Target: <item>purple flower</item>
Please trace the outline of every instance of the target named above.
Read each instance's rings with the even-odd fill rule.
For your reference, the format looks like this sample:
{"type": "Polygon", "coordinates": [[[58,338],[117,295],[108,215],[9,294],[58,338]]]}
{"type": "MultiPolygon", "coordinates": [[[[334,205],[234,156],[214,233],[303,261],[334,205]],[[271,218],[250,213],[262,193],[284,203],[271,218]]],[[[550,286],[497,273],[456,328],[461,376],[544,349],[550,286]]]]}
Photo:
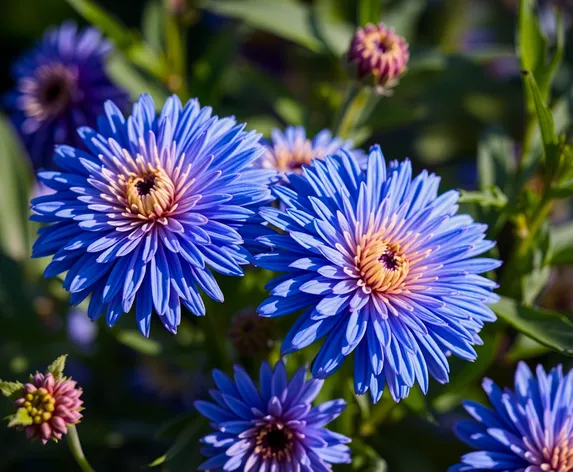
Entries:
{"type": "Polygon", "coordinates": [[[266,147],[266,151],[257,162],[258,167],[269,169],[275,169],[283,176],[283,180],[288,180],[288,175],[292,173],[301,173],[302,167],[308,165],[315,159],[322,159],[327,156],[335,154],[342,149],[350,151],[357,160],[362,161],[366,158],[361,150],[352,150],[353,144],[351,140],[343,140],[333,136],[330,130],[324,129],[311,139],[307,137],[305,129],[300,126],[288,126],[284,132],[277,129],[272,130],[271,138],[266,147]]]}
{"type": "Polygon", "coordinates": [[[259,238],[271,248],[270,252],[256,256],[254,263],[262,268],[285,273],[268,284],[270,295],[257,309],[262,316],[277,317],[293,313],[300,314],[283,342],[282,353],[287,354],[302,349],[323,338],[324,342],[313,364],[312,373],[316,378],[324,378],[334,373],[353,351],[355,390],[359,395],[370,391],[374,401],[379,401],[386,383],[395,401],[404,398],[416,382],[426,393],[431,375],[442,384],[449,381],[449,353],[473,362],[477,355],[472,345],[481,343],[479,333],[486,322],[495,320],[495,315],[487,305],[499,299],[492,291],[497,284],[479,274],[498,268],[501,262],[494,259],[477,257],[493,247],[495,243],[485,239],[486,226],[475,223],[469,215],[457,215],[459,192],[450,191],[438,196],[439,177],[425,171],[413,177],[410,160],[386,163],[379,146],[372,146],[365,173],[345,151],[305,167],[302,174],[291,176],[289,187],[277,186],[273,189],[285,209],[263,208],[260,215],[282,232],[259,238]]]}
{"type": "Polygon", "coordinates": [[[111,101],[106,104],[106,115],[98,121],[98,130],[83,126],[79,131],[87,150],[64,146],[57,147],[55,162],[61,170],[40,172],[37,178],[57,192],[32,200],[33,219],[50,225],[41,228],[33,249],[33,257],[55,256],[44,272],[47,278],[66,271],[63,287],[71,293],[71,303],[76,305],[91,295],[87,315],[93,320],[105,313],[108,326],[114,325],[122,314],[130,311],[132,307],[140,330],[145,336],[149,334],[154,311],[169,332],[175,333],[181,319],[181,303],[197,316],[205,316],[206,310],[199,290],[221,303],[224,297],[211,270],[227,275],[241,276],[251,257],[245,246],[266,230],[256,211],[273,200],[268,185],[276,172],[253,167],[253,163],[264,151],[255,132],[247,132],[234,119],[213,117],[210,107],[201,108],[196,99],[184,105],[175,97],[168,98],[160,116],[156,116],[154,102],[145,94],[134,105],[133,112],[127,119],[111,101]]]}
{"type": "Polygon", "coordinates": [[[82,125],[95,126],[98,116],[103,113],[105,100],[112,100],[122,109],[128,104],[128,97],[125,92],[112,83],[105,70],[105,59],[111,50],[111,44],[102,38],[101,34],[97,29],[90,27],[78,32],[76,25],[68,22],[58,28],[50,29],[39,43],[14,64],[12,73],[17,85],[7,96],[5,102],[14,124],[27,148],[35,168],[50,168],[55,144],[68,144],[81,145],[81,140],[75,131],[82,125]]]}
{"type": "Polygon", "coordinates": [[[260,387],[259,391],[242,367],[235,366],[235,381],[216,369],[212,374],[219,390],[212,390],[211,395],[215,402],[197,401],[195,405],[198,411],[212,421],[212,426],[217,430],[201,439],[205,446],[201,452],[210,459],[200,466],[200,470],[258,472],[272,471],[295,472],[331,472],[331,464],[350,463],[349,438],[324,428],[325,425],[340,415],[347,404],[342,400],[332,400],[314,407],[310,405],[318,394],[323,382],[319,380],[305,381],[306,368],[299,369],[289,383],[284,364],[280,361],[273,371],[267,362],[263,363],[260,370],[260,387]]]}
{"type": "Polygon", "coordinates": [[[562,365],[546,373],[541,364],[536,368],[536,377],[526,364],[521,362],[518,366],[515,376],[515,392],[507,388],[502,390],[491,379],[484,379],[482,385],[494,409],[488,408],[469,400],[463,405],[474,420],[460,422],[455,426],[455,431],[459,438],[477,450],[463,456],[460,464],[449,468],[449,472],[472,472],[498,470],[508,472],[573,472],[573,369],[564,377],[562,365]]]}

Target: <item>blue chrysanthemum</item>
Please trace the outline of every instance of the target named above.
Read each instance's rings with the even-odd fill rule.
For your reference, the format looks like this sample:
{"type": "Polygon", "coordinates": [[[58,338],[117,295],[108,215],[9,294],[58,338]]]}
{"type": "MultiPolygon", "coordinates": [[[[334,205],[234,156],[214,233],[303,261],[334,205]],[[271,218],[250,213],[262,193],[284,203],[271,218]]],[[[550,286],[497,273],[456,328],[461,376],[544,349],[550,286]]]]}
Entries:
{"type": "Polygon", "coordinates": [[[73,23],[65,23],[61,27],[49,30],[37,46],[17,61],[13,66],[12,74],[17,86],[7,96],[5,102],[14,124],[25,144],[36,168],[51,167],[54,145],[59,143],[79,145],[76,129],[83,125],[94,126],[99,115],[103,114],[105,100],[112,100],[120,107],[125,107],[128,102],[127,94],[112,83],[105,70],[105,58],[111,50],[111,44],[102,38],[101,34],[97,29],[90,27],[80,32],[73,23]]]}
{"type": "Polygon", "coordinates": [[[332,400],[314,407],[310,406],[320,391],[323,381],[314,379],[305,382],[306,369],[302,368],[288,381],[284,364],[281,360],[273,371],[267,362],[263,363],[260,370],[260,393],[246,372],[236,365],[234,381],[216,369],[213,374],[218,389],[210,392],[216,403],[197,401],[195,405],[199,412],[212,421],[212,427],[218,431],[203,437],[202,442],[206,445],[201,452],[209,459],[201,465],[200,470],[256,472],[282,471],[287,472],[327,472],[332,470],[330,464],[350,463],[351,458],[348,446],[350,439],[340,434],[328,430],[323,427],[339,416],[347,404],[342,400],[332,400]]]}
{"type": "Polygon", "coordinates": [[[501,390],[491,379],[485,379],[482,385],[493,407],[493,410],[471,401],[465,402],[464,407],[475,420],[460,422],[456,427],[456,434],[466,443],[478,450],[464,455],[461,463],[450,468],[448,472],[465,472],[498,470],[509,472],[573,472],[573,369],[564,378],[562,366],[553,369],[547,374],[542,366],[538,366],[535,377],[527,365],[521,361],[515,375],[515,393],[508,388],[501,390]]]}
{"type": "Polygon", "coordinates": [[[494,313],[485,305],[498,299],[491,291],[495,283],[477,274],[491,270],[501,265],[497,260],[473,257],[490,249],[495,244],[484,239],[485,225],[475,224],[468,215],[456,215],[458,192],[450,191],[438,197],[439,178],[425,171],[413,179],[410,161],[392,162],[387,168],[379,146],[371,148],[366,171],[362,173],[354,160],[345,151],[303,169],[303,174],[290,176],[290,187],[277,186],[274,191],[284,205],[284,210],[269,208],[260,212],[263,218],[286,233],[261,237],[273,251],[256,257],[255,264],[270,270],[287,273],[268,284],[271,296],[258,307],[262,316],[274,317],[305,310],[287,335],[283,345],[283,354],[296,351],[327,335],[311,371],[315,377],[324,378],[337,370],[347,355],[355,351],[355,389],[360,395],[370,389],[373,400],[378,402],[386,381],[394,400],[404,398],[416,381],[427,392],[429,373],[441,383],[447,382],[449,371],[447,356],[450,352],[469,361],[477,357],[472,345],[481,342],[478,334],[484,323],[495,319],[494,313]]]}
{"type": "Polygon", "coordinates": [[[303,166],[309,165],[315,159],[322,159],[328,155],[332,155],[343,149],[348,151],[362,163],[364,159],[364,153],[359,150],[352,150],[353,143],[350,139],[345,141],[332,135],[331,131],[326,129],[321,131],[312,139],[307,138],[305,129],[300,126],[288,126],[284,132],[277,129],[271,131],[271,140],[267,143],[266,150],[257,163],[260,167],[279,171],[283,177],[287,177],[290,173],[300,173],[303,166]]]}
{"type": "Polygon", "coordinates": [[[226,275],[241,276],[250,256],[244,245],[263,232],[264,228],[257,213],[258,207],[273,201],[267,184],[275,172],[256,168],[252,164],[264,150],[256,133],[246,131],[231,118],[217,119],[208,107],[203,108],[193,99],[183,109],[177,97],[168,98],[160,117],[156,118],[154,102],[144,94],[134,106],[132,115],[126,119],[112,102],[106,102],[106,117],[99,120],[98,132],[85,126],[78,131],[89,151],[63,146],[57,147],[55,161],[63,171],[39,172],[39,180],[58,192],[32,200],[33,220],[52,224],[40,230],[33,252],[34,258],[55,254],[44,274],[48,277],[67,271],[63,287],[71,292],[71,302],[76,305],[91,294],[88,314],[93,320],[106,311],[108,325],[113,325],[121,314],[129,311],[134,303],[137,322],[142,333],[148,336],[153,307],[168,330],[174,333],[180,322],[180,301],[195,315],[205,315],[205,307],[199,294],[199,288],[214,300],[223,301],[223,296],[210,269],[226,275]]]}

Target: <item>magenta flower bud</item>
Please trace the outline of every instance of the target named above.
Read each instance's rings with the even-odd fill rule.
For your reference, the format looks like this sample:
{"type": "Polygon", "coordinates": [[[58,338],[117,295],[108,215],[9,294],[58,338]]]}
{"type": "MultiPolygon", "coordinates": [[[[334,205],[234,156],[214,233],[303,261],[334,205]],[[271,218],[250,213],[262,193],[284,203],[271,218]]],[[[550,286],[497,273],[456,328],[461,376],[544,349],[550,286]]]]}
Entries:
{"type": "Polygon", "coordinates": [[[399,78],[406,70],[409,58],[409,47],[404,37],[397,35],[393,28],[389,28],[382,24],[377,25],[369,24],[362,28],[358,28],[352,39],[347,56],[348,62],[355,67],[355,71],[357,78],[373,84],[379,93],[387,94],[389,89],[397,84],[399,78]]]}
{"type": "Polygon", "coordinates": [[[75,381],[63,377],[55,378],[51,373],[45,374],[38,373],[31,378],[31,382],[24,385],[21,396],[15,400],[14,405],[19,410],[24,409],[27,417],[31,418],[32,423],[25,425],[16,422],[12,425],[25,431],[27,439],[39,438],[44,444],[51,439],[60,440],[67,432],[68,426],[77,424],[82,417],[81,413],[83,402],[80,398],[83,392],[77,386],[75,381]]]}

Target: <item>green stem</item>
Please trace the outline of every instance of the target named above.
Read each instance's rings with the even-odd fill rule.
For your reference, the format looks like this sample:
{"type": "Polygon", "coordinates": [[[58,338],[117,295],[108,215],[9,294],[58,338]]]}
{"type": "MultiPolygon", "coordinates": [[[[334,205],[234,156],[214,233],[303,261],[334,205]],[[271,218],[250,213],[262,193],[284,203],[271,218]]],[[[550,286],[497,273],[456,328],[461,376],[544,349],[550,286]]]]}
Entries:
{"type": "Polygon", "coordinates": [[[349,86],[345,101],[340,109],[336,120],[336,124],[334,128],[337,136],[343,139],[347,139],[356,128],[373,110],[378,100],[377,96],[373,96],[373,93],[369,87],[364,87],[358,84],[354,84],[349,86]]]}
{"type": "Polygon", "coordinates": [[[83,472],[96,472],[89,463],[84,454],[76,427],[74,425],[70,425],[68,428],[67,438],[69,447],[72,454],[77,463],[80,467],[83,472]]]}
{"type": "Polygon", "coordinates": [[[166,49],[168,62],[171,69],[170,73],[168,74],[167,85],[171,91],[177,93],[184,102],[189,98],[189,94],[187,85],[186,44],[186,25],[178,13],[170,10],[169,5],[166,5],[165,27],[166,35],[166,49]]]}

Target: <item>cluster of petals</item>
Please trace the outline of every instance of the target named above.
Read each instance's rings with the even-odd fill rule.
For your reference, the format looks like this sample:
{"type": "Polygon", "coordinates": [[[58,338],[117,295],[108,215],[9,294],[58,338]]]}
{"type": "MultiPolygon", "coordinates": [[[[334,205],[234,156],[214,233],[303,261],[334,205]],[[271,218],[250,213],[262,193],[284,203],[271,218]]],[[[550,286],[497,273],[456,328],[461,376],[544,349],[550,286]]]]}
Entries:
{"type": "Polygon", "coordinates": [[[494,243],[485,239],[486,226],[474,223],[470,216],[457,213],[458,192],[450,191],[438,196],[439,177],[424,171],[414,178],[410,161],[386,163],[378,146],[372,146],[364,172],[346,151],[304,168],[301,175],[291,175],[289,186],[276,186],[273,191],[284,207],[261,209],[262,218],[282,232],[258,238],[272,249],[255,257],[255,264],[266,269],[285,273],[266,285],[271,295],[257,309],[262,316],[275,317],[302,311],[284,340],[282,353],[287,354],[326,338],[313,364],[312,374],[322,379],[335,372],[347,356],[354,352],[355,392],[363,394],[370,389],[373,401],[379,401],[386,383],[395,401],[405,397],[416,381],[426,393],[430,375],[443,384],[449,379],[448,355],[452,354],[470,361],[477,357],[473,345],[482,343],[479,334],[485,322],[496,320],[488,305],[499,300],[492,290],[497,284],[479,274],[498,268],[500,261],[477,256],[493,248],[494,243]]]}
{"type": "Polygon", "coordinates": [[[219,471],[264,472],[273,471],[296,472],[330,472],[332,464],[350,463],[349,438],[323,427],[339,416],[347,404],[342,400],[332,400],[313,407],[312,403],[320,391],[323,381],[315,379],[305,381],[306,371],[304,367],[298,370],[289,381],[284,363],[280,360],[273,369],[266,361],[260,367],[260,389],[258,389],[245,371],[241,367],[235,366],[234,380],[217,369],[212,373],[218,389],[210,392],[214,402],[198,401],[194,404],[198,411],[210,420],[215,431],[202,439],[202,454],[209,458],[200,466],[200,470],[219,471]]]}
{"type": "Polygon", "coordinates": [[[105,69],[105,61],[112,48],[111,43],[103,38],[100,31],[92,26],[80,31],[73,22],[67,22],[57,28],[50,29],[35,47],[16,61],[12,68],[12,75],[17,84],[5,98],[4,104],[10,113],[11,118],[27,149],[36,168],[51,168],[54,144],[68,144],[81,145],[81,140],[77,137],[76,129],[82,126],[94,126],[99,116],[103,114],[105,100],[112,100],[123,109],[128,103],[128,94],[112,82],[105,69]]]}
{"type": "Polygon", "coordinates": [[[120,316],[134,308],[138,327],[145,336],[149,335],[153,311],[170,332],[175,333],[181,320],[181,303],[197,317],[206,314],[200,290],[216,301],[223,302],[223,295],[211,271],[233,276],[241,276],[251,257],[248,246],[255,246],[255,238],[266,232],[257,209],[272,202],[269,185],[276,172],[255,167],[253,163],[264,151],[257,133],[244,131],[244,126],[233,119],[213,116],[210,107],[201,107],[195,99],[183,106],[177,97],[169,97],[158,117],[151,97],[144,95],[134,105],[132,113],[127,119],[113,103],[107,102],[97,130],[87,127],[78,129],[86,149],[63,146],[57,147],[55,161],[60,170],[39,172],[39,181],[56,191],[32,200],[33,220],[49,224],[41,229],[33,250],[33,257],[54,256],[44,274],[49,277],[66,272],[63,285],[71,294],[71,304],[79,304],[91,294],[87,315],[93,320],[105,313],[108,325],[114,325],[120,316]]]}
{"type": "Polygon", "coordinates": [[[464,406],[473,419],[458,423],[455,430],[458,437],[476,450],[463,456],[460,464],[450,467],[449,472],[474,472],[496,470],[511,472],[573,472],[573,369],[565,376],[561,364],[547,373],[541,365],[537,366],[535,375],[524,362],[520,362],[515,375],[515,391],[499,388],[491,379],[483,379],[483,388],[493,408],[489,408],[473,401],[466,401],[464,406]]]}
{"type": "Polygon", "coordinates": [[[29,383],[25,384],[22,396],[15,401],[16,408],[25,408],[34,423],[24,427],[25,432],[28,439],[39,438],[44,444],[52,439],[59,440],[67,433],[68,426],[77,424],[82,417],[81,413],[83,402],[81,398],[83,391],[76,386],[76,382],[70,379],[62,378],[55,378],[50,372],[46,375],[37,372],[29,383]]]}

